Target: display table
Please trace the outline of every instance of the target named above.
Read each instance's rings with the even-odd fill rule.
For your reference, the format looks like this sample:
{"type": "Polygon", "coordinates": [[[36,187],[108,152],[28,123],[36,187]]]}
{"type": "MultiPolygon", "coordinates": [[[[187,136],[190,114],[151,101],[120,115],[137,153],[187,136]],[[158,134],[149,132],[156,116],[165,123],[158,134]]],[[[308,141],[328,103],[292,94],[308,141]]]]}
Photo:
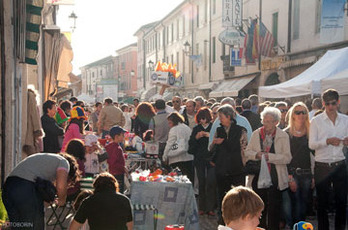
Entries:
{"type": "Polygon", "coordinates": [[[149,159],[141,157],[135,157],[131,158],[127,158],[125,161],[125,165],[128,170],[129,174],[130,173],[134,171],[138,168],[141,168],[142,170],[146,170],[150,168],[151,165],[157,162],[157,159],[149,159]]]}
{"type": "MultiPolygon", "coordinates": [[[[133,204],[154,205],[158,210],[158,218],[157,229],[165,229],[165,226],[175,224],[185,224],[185,230],[199,230],[199,223],[197,207],[193,189],[191,183],[175,183],[153,182],[143,182],[137,181],[131,183],[131,200],[133,204]]],[[[134,211],[134,229],[154,229],[153,222],[153,213],[148,211],[134,211]]]]}

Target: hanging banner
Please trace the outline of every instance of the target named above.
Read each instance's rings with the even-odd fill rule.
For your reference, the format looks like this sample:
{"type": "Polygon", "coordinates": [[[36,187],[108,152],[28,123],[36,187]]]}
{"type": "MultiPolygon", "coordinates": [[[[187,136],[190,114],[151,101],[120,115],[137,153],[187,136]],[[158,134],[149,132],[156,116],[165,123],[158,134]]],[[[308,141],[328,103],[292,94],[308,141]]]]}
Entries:
{"type": "Polygon", "coordinates": [[[58,5],[75,5],[75,0],[47,0],[46,2],[47,4],[58,5]]]}
{"type": "Polygon", "coordinates": [[[323,0],[322,3],[321,21],[320,34],[320,42],[325,44],[339,42],[344,40],[344,7],[346,0],[323,0]]]}
{"type": "Polygon", "coordinates": [[[230,66],[241,66],[242,62],[242,60],[243,48],[231,48],[230,51],[230,66]]]}
{"type": "Polygon", "coordinates": [[[223,0],[222,9],[222,27],[227,28],[232,27],[239,28],[237,27],[242,27],[242,0],[223,0]]]}

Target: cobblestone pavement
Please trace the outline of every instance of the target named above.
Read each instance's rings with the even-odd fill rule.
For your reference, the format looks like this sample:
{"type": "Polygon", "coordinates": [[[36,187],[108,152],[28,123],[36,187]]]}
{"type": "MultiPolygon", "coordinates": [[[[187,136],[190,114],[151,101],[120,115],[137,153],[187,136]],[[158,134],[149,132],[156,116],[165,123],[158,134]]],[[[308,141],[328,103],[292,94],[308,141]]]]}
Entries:
{"type": "MultiPolygon", "coordinates": [[[[206,215],[202,215],[199,217],[200,229],[203,230],[216,230],[218,226],[217,221],[217,216],[214,217],[206,215]]],[[[71,214],[67,216],[67,217],[62,224],[63,228],[60,227],[60,225],[52,226],[48,226],[47,225],[46,230],[50,230],[57,229],[55,230],[63,229],[67,229],[71,220],[74,216],[71,214]]],[[[316,216],[311,216],[313,217],[309,217],[306,221],[312,223],[314,227],[314,229],[317,229],[317,221],[316,216]]],[[[329,214],[330,224],[330,229],[333,230],[334,228],[334,216],[332,213],[330,216],[329,214]]],[[[45,213],[46,219],[46,223],[52,212],[52,211],[50,207],[47,207],[45,213]]],[[[54,216],[51,221],[48,223],[52,224],[56,222],[56,218],[54,216]]],[[[65,209],[61,217],[61,218],[67,214],[67,209],[65,209]]],[[[347,225],[346,230],[348,230],[348,226],[347,225]]],[[[157,230],[161,230],[163,229],[159,229],[157,230]]]]}

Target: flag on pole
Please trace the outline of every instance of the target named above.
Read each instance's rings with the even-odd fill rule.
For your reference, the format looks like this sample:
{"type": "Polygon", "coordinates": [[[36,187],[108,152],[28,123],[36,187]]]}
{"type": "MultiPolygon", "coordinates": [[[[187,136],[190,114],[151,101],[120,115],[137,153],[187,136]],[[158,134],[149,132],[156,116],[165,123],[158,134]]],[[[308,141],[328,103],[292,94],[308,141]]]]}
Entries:
{"type": "Polygon", "coordinates": [[[255,39],[254,40],[255,26],[257,25],[257,21],[256,19],[252,21],[251,25],[248,29],[248,32],[246,36],[245,37],[244,44],[245,52],[246,64],[255,64],[255,57],[256,47],[254,43],[255,39]]]}
{"type": "Polygon", "coordinates": [[[259,37],[260,45],[259,46],[261,55],[264,56],[271,57],[272,55],[272,50],[274,46],[275,40],[273,36],[266,27],[263,23],[261,23],[259,31],[259,37]]]}

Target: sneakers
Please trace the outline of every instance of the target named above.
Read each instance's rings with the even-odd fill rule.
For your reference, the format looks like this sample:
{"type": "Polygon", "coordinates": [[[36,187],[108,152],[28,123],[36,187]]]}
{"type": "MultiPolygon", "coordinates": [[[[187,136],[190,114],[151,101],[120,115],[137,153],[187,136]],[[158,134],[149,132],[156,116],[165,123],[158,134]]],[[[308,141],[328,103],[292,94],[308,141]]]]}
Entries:
{"type": "Polygon", "coordinates": [[[216,212],[211,211],[207,212],[208,217],[209,216],[213,216],[212,217],[217,215],[214,213],[216,212]]]}

